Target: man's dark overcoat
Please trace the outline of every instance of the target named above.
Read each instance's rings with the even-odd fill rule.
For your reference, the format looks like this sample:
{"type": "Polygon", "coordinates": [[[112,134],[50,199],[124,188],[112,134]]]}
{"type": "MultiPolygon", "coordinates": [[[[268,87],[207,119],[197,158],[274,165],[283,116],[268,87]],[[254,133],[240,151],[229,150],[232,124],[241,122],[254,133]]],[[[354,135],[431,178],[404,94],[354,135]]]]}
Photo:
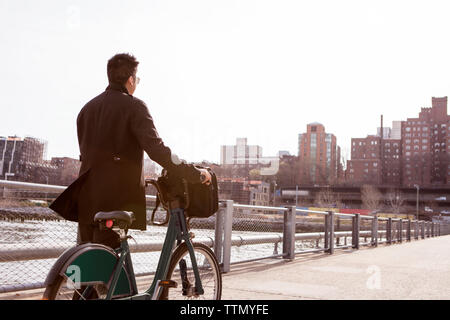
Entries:
{"type": "Polygon", "coordinates": [[[110,84],[103,93],[93,99],[84,106],[77,117],[77,131],[82,163],[78,179],[72,183],[49,207],[66,219],[72,221],[77,221],[84,224],[93,224],[93,216],[100,211],[126,210],[135,212],[136,220],[130,228],[146,230],[146,208],[144,180],[142,171],[144,151],[148,154],[150,158],[171,172],[182,177],[193,183],[200,181],[200,172],[194,166],[183,163],[177,165],[172,162],[171,151],[163,142],[158,134],[148,110],[144,102],[130,95],[125,87],[117,84],[110,84]]]}

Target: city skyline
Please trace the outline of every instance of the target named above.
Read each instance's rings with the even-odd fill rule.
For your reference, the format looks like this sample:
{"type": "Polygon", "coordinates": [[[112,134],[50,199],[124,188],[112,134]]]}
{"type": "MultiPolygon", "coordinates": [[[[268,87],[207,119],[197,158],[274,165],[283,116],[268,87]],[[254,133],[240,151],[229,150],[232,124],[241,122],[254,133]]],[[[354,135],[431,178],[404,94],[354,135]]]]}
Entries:
{"type": "MultiPolygon", "coordinates": [[[[380,135],[380,127],[375,126],[364,134],[358,137],[351,135],[351,137],[348,146],[338,144],[339,137],[332,132],[330,133],[335,137],[337,146],[342,150],[348,150],[347,154],[342,157],[341,155],[341,162],[345,169],[346,165],[346,161],[352,159],[351,155],[352,143],[353,139],[365,139],[372,136],[374,137],[380,135]]],[[[275,146],[275,150],[278,150],[272,154],[263,154],[264,147],[257,144],[251,147],[257,147],[259,151],[251,151],[257,155],[253,162],[257,163],[257,158],[271,157],[279,156],[285,152],[288,152],[292,155],[298,155],[299,147],[299,137],[303,134],[301,128],[297,134],[296,150],[293,153],[292,150],[284,150],[280,147],[275,146]]],[[[399,130],[401,130],[401,123],[406,121],[411,118],[411,115],[403,115],[402,118],[398,119],[392,121],[392,126],[386,124],[386,122],[383,122],[383,137],[388,138],[392,135],[395,135],[396,139],[401,139],[399,130]]],[[[41,137],[26,135],[22,136],[15,134],[2,134],[0,131],[0,137],[35,138],[44,142],[45,144],[44,160],[49,160],[53,157],[64,157],[79,158],[79,153],[77,156],[73,156],[65,154],[60,154],[56,155],[48,154],[47,150],[52,142],[41,137]]],[[[203,161],[219,164],[224,164],[223,156],[225,147],[229,148],[233,146],[233,143],[226,145],[216,145],[220,157],[216,161],[209,159],[201,159],[193,162],[199,163],[203,161]]],[[[241,144],[239,143],[247,144],[248,136],[234,136],[234,146],[241,144]]],[[[326,126],[318,120],[307,124],[304,127],[308,127],[315,124],[322,126],[326,126]]],[[[449,97],[446,96],[442,97],[431,97],[430,100],[439,99],[446,99],[449,97]]],[[[422,107],[421,110],[431,108],[431,102],[429,107],[422,107]]],[[[385,119],[385,115],[379,115],[382,117],[385,119]]],[[[147,153],[143,157],[148,158],[147,153]]],[[[378,119],[378,126],[380,123],[380,119],[378,119]]]]}
{"type": "MultiPolygon", "coordinates": [[[[404,120],[392,122],[392,127],[386,127],[381,116],[381,126],[377,128],[377,135],[367,134],[366,138],[352,138],[352,146],[351,160],[347,160],[347,164],[344,175],[342,160],[340,156],[340,148],[336,143],[336,137],[331,133],[327,133],[323,124],[316,122],[308,124],[306,132],[298,135],[298,156],[291,156],[288,151],[278,151],[278,157],[263,157],[262,147],[257,145],[248,145],[246,137],[237,137],[235,145],[221,145],[221,167],[249,167],[270,162],[270,168],[261,169],[260,175],[277,175],[277,179],[285,179],[287,173],[293,177],[296,183],[323,184],[364,184],[400,186],[413,186],[446,185],[450,178],[450,138],[448,134],[450,126],[450,117],[448,113],[448,97],[432,97],[432,108],[422,108],[417,117],[408,117],[404,120]],[[296,169],[286,172],[287,167],[292,165],[294,160],[296,169]],[[282,174],[278,175],[280,164],[285,166],[282,174]]],[[[66,158],[54,158],[44,161],[48,142],[38,138],[10,136],[6,138],[0,136],[0,175],[26,181],[46,178],[47,183],[58,178],[65,183],[77,176],[78,159],[66,158]]],[[[249,177],[255,173],[248,172],[249,177]]],[[[151,161],[145,161],[149,166],[151,161]]],[[[228,171],[230,177],[234,174],[228,171]]]]}

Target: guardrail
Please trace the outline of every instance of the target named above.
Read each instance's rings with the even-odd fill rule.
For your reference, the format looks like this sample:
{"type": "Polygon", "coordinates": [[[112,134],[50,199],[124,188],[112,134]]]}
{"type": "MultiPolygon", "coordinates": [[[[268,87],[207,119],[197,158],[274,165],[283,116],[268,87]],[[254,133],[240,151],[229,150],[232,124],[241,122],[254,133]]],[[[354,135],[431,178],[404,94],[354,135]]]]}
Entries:
{"type": "Polygon", "coordinates": [[[337,213],[330,211],[316,211],[299,209],[294,206],[288,207],[265,207],[236,204],[231,200],[226,200],[218,215],[223,215],[224,220],[223,225],[218,227],[223,229],[223,243],[216,244],[216,255],[222,256],[223,266],[223,272],[229,272],[232,264],[242,263],[262,259],[280,257],[287,259],[294,259],[295,255],[314,252],[325,252],[333,254],[335,249],[344,249],[349,248],[358,249],[362,246],[377,246],[383,243],[389,244],[433,237],[450,234],[450,225],[445,223],[394,218],[386,218],[375,215],[371,216],[356,214],[337,213]],[[248,259],[232,263],[230,261],[231,246],[235,244],[232,240],[233,213],[235,208],[262,209],[268,211],[282,212],[284,216],[283,231],[282,239],[274,237],[270,238],[273,243],[282,243],[283,249],[283,254],[276,254],[256,259],[248,259]],[[314,233],[296,233],[296,217],[299,212],[323,215],[324,232],[314,233]],[[296,241],[304,240],[324,240],[323,248],[318,248],[306,250],[296,250],[296,241]],[[335,231],[336,219],[341,218],[351,219],[351,231],[343,232],[335,231]],[[370,221],[370,230],[361,230],[361,220],[370,221]],[[339,238],[345,238],[345,245],[335,245],[339,238]],[[383,220],[386,224],[384,229],[378,227],[383,220]],[[360,239],[370,237],[370,241],[361,242],[360,239]],[[351,244],[347,244],[347,237],[351,237],[351,244]]]}
{"type": "MultiPolygon", "coordinates": [[[[335,250],[349,248],[358,249],[362,246],[376,246],[383,243],[390,244],[450,234],[450,226],[444,223],[388,218],[355,214],[336,213],[329,211],[318,211],[299,209],[295,207],[268,207],[237,204],[230,200],[220,202],[220,207],[213,222],[214,235],[202,236],[202,230],[198,230],[199,235],[194,241],[201,242],[213,248],[222,266],[223,272],[230,272],[231,265],[258,260],[275,258],[294,259],[296,255],[315,252],[324,252],[333,254],[335,250]],[[246,254],[232,252],[244,248],[246,252],[251,248],[262,245],[273,245],[270,254],[266,249],[261,255],[250,257],[246,254]],[[305,220],[311,220],[322,230],[315,232],[297,232],[297,229],[310,222],[305,220]],[[245,214],[238,212],[246,210],[263,211],[264,215],[253,212],[245,214]],[[252,234],[238,233],[243,230],[247,230],[252,234]],[[278,245],[282,245],[282,252],[278,252],[278,245]],[[343,226],[351,230],[339,230],[343,226]],[[255,232],[251,227],[258,226],[255,232]],[[308,242],[308,246],[304,246],[304,242],[308,242]],[[345,241],[341,246],[340,240],[345,241]]],[[[4,245],[0,248],[0,262],[13,264],[18,262],[29,263],[56,258],[75,243],[71,242],[63,244],[42,246],[37,247],[24,245],[20,246],[4,245]]],[[[65,187],[0,180],[0,187],[6,188],[58,193],[63,191],[65,187]]],[[[135,245],[132,241],[130,245],[132,254],[145,253],[157,253],[161,250],[163,243],[163,237],[150,241],[141,241],[135,245]]],[[[0,283],[0,293],[14,291],[39,288],[43,286],[43,281],[29,281],[28,283],[12,284],[0,283]]],[[[137,275],[149,275],[155,271],[136,272],[137,275]]],[[[154,201],[156,197],[147,195],[147,201],[154,201]]]]}

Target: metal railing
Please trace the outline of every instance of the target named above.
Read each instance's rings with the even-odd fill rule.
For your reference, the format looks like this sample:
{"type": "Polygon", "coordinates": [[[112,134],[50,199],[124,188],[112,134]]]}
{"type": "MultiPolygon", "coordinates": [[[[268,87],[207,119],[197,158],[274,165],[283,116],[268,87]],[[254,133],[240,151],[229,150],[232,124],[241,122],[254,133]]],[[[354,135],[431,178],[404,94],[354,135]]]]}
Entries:
{"type": "MultiPolygon", "coordinates": [[[[223,272],[229,272],[232,265],[247,262],[273,258],[293,259],[299,254],[318,252],[326,252],[331,254],[337,249],[353,248],[358,249],[362,246],[376,246],[383,243],[390,244],[450,234],[449,224],[412,220],[398,219],[352,214],[335,213],[331,211],[317,211],[300,209],[293,207],[268,207],[237,204],[230,200],[221,201],[219,210],[214,216],[207,219],[192,219],[191,229],[196,235],[194,241],[201,242],[213,248],[222,266],[223,272]]],[[[39,212],[35,214],[27,214],[0,207],[0,293],[21,290],[41,288],[46,275],[57,257],[65,250],[76,244],[77,224],[60,219],[54,214],[55,221],[41,221],[39,212]]],[[[129,242],[137,276],[154,274],[165,234],[165,228],[149,226],[149,231],[131,231],[130,234],[137,239],[137,243],[129,242]]],[[[24,190],[40,192],[61,193],[65,187],[0,180],[0,187],[12,190],[24,190]]],[[[149,209],[156,196],[146,196],[149,209]]],[[[47,216],[51,210],[44,208],[47,216]]],[[[5,192],[11,195],[15,192],[5,192]]]]}

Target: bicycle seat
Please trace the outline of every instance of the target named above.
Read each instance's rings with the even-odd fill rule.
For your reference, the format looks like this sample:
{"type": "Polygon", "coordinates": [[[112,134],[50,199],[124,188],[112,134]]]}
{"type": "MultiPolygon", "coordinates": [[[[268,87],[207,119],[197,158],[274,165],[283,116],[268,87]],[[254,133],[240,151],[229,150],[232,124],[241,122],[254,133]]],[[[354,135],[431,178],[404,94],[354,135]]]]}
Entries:
{"type": "Polygon", "coordinates": [[[134,213],[130,211],[111,211],[109,212],[99,212],[95,215],[94,220],[94,222],[98,222],[108,220],[114,220],[117,222],[124,222],[128,228],[132,223],[135,220],[134,213]]]}

